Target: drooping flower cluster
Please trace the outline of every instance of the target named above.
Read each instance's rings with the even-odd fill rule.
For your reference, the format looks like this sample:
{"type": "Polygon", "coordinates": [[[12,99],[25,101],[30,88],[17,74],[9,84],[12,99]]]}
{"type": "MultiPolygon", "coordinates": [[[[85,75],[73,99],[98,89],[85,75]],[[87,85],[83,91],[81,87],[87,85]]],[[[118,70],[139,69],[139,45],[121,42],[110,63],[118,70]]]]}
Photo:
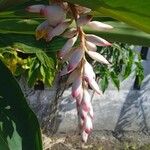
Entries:
{"type": "Polygon", "coordinates": [[[98,46],[111,46],[111,43],[95,35],[91,34],[85,34],[83,30],[83,26],[86,25],[90,27],[95,30],[105,30],[112,29],[112,26],[96,21],[92,21],[92,17],[93,16],[89,15],[90,9],[76,5],[56,0],[52,2],[49,6],[41,5],[33,5],[28,7],[27,10],[34,13],[39,13],[47,19],[37,27],[36,32],[36,39],[38,40],[42,38],[46,40],[47,42],[51,41],[54,37],[58,36],[62,36],[69,39],[64,45],[59,52],[58,56],[62,63],[68,64],[60,71],[60,76],[69,75],[68,81],[67,79],[67,84],[72,84],[72,96],[76,101],[78,117],[79,126],[83,141],[86,142],[93,128],[92,119],[93,121],[93,108],[91,102],[91,97],[89,93],[89,87],[95,91],[96,93],[101,94],[99,87],[95,79],[95,74],[92,65],[88,62],[86,58],[86,54],[94,60],[108,65],[109,63],[103,56],[96,51],[98,46]],[[71,28],[70,25],[75,20],[76,26],[71,28]]]}

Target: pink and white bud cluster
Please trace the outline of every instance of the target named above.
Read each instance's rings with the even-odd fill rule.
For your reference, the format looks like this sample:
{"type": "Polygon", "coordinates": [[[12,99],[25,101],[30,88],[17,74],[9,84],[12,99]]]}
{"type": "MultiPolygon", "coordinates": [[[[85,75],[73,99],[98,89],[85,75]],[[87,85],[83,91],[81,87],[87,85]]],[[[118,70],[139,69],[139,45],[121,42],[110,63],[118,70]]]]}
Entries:
{"type": "Polygon", "coordinates": [[[28,6],[26,10],[29,12],[35,13],[39,13],[40,14],[47,19],[46,20],[38,26],[36,30],[36,39],[38,40],[42,38],[43,38],[47,41],[51,41],[55,36],[59,36],[61,34],[70,26],[71,22],[70,20],[66,20],[66,10],[62,7],[56,4],[57,3],[53,3],[50,5],[36,5],[28,6]]]}
{"type": "Polygon", "coordinates": [[[72,84],[72,96],[76,101],[78,116],[79,126],[83,141],[86,142],[93,128],[92,119],[93,121],[93,108],[91,102],[91,97],[89,93],[89,87],[94,91],[99,94],[101,94],[101,91],[95,79],[95,74],[92,66],[86,59],[86,54],[94,60],[100,63],[104,64],[109,65],[109,63],[102,55],[97,52],[97,46],[111,46],[111,43],[95,35],[91,34],[85,34],[82,27],[86,25],[96,30],[108,30],[113,28],[112,26],[96,21],[92,21],[92,16],[87,14],[90,10],[90,9],[77,5],[70,4],[70,3],[57,2],[49,5],[50,6],[40,5],[33,5],[28,7],[27,10],[30,12],[39,13],[47,19],[37,27],[36,32],[36,36],[37,40],[44,38],[47,42],[52,40],[56,36],[62,35],[64,37],[68,39],[64,45],[61,49],[58,54],[59,59],[64,63],[65,61],[66,66],[60,71],[60,76],[69,75],[67,82],[68,85],[72,84]],[[76,23],[76,27],[72,28],[68,28],[73,20],[73,17],[76,23]],[[70,17],[71,15],[71,19],[66,18],[68,12],[70,17]]]}

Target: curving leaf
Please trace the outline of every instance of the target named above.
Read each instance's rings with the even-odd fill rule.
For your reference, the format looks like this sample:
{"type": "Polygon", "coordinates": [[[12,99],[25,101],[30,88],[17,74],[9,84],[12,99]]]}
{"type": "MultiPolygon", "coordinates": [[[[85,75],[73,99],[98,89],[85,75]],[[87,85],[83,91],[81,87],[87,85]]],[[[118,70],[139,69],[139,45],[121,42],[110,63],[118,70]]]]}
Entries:
{"type": "Polygon", "coordinates": [[[0,84],[0,149],[3,150],[19,150],[23,149],[28,150],[32,149],[33,150],[42,150],[42,145],[40,128],[38,122],[38,121],[35,115],[31,110],[28,105],[24,96],[17,82],[14,78],[10,72],[0,60],[0,79],[1,77],[0,84]]]}
{"type": "Polygon", "coordinates": [[[0,11],[4,10],[11,6],[12,7],[14,5],[22,3],[28,0],[1,0],[0,3],[0,11]]]}
{"type": "Polygon", "coordinates": [[[114,85],[115,85],[115,88],[116,86],[119,92],[120,86],[120,80],[118,76],[117,76],[115,72],[111,71],[113,72],[110,72],[110,76],[114,85]]]}
{"type": "Polygon", "coordinates": [[[65,38],[58,37],[53,40],[53,41],[48,43],[43,40],[37,41],[33,35],[16,34],[0,34],[0,51],[2,51],[4,49],[10,48],[15,50],[19,50],[25,53],[32,53],[41,52],[39,51],[43,50],[48,53],[51,52],[55,52],[59,50],[64,44],[66,40],[65,38]]]}
{"type": "Polygon", "coordinates": [[[150,12],[149,14],[150,6],[150,1],[148,0],[143,0],[145,1],[139,0],[100,0],[93,0],[95,1],[91,0],[86,1],[84,0],[65,0],[72,3],[76,3],[90,8],[94,11],[93,14],[97,15],[102,14],[106,16],[108,16],[124,22],[142,30],[146,32],[150,33],[150,12]]]}
{"type": "Polygon", "coordinates": [[[107,75],[103,77],[100,82],[101,89],[104,94],[105,91],[108,87],[109,81],[108,80],[108,76],[107,75]]]}
{"type": "MultiPolygon", "coordinates": [[[[112,30],[106,30],[100,31],[94,30],[90,28],[86,27],[83,29],[88,33],[95,34],[104,38],[109,41],[114,42],[119,42],[131,44],[147,46],[150,46],[150,34],[145,33],[134,28],[122,22],[116,21],[117,20],[112,20],[109,18],[94,18],[94,20],[98,20],[111,25],[114,27],[112,30]]],[[[8,33],[12,34],[12,33],[24,35],[26,40],[26,35],[34,35],[36,27],[44,20],[42,19],[37,18],[27,19],[23,19],[19,18],[21,19],[1,19],[0,22],[0,33],[8,33]]],[[[53,51],[53,45],[55,50],[54,51],[57,50],[63,46],[65,39],[61,38],[56,38],[58,39],[53,41],[49,44],[48,44],[45,42],[40,42],[35,40],[35,37],[29,41],[33,41],[39,45],[40,43],[44,45],[48,45],[49,48],[53,51]],[[59,42],[56,44],[54,43],[59,42]],[[57,47],[58,45],[58,49],[57,47]]],[[[74,26],[74,25],[75,24],[71,25],[74,26]]],[[[12,37],[11,35],[10,39],[12,37]]]]}

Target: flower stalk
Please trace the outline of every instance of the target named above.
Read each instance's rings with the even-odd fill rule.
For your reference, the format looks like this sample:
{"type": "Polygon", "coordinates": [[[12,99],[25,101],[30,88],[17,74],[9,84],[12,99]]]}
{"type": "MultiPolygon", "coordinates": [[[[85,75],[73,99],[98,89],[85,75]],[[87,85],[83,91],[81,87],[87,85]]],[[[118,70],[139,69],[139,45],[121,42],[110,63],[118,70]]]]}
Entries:
{"type": "Polygon", "coordinates": [[[56,36],[63,36],[69,39],[67,41],[59,52],[58,57],[63,64],[65,62],[64,68],[60,72],[60,76],[69,75],[68,79],[67,84],[72,84],[72,97],[75,98],[78,117],[78,124],[82,138],[83,142],[87,142],[88,137],[93,129],[93,117],[94,117],[92,104],[91,101],[90,91],[89,87],[97,93],[101,95],[101,91],[95,79],[95,74],[92,65],[90,65],[86,58],[86,54],[94,60],[104,64],[109,65],[109,62],[100,54],[96,51],[98,46],[111,46],[111,43],[95,35],[89,34],[84,33],[83,26],[87,25],[92,28],[99,30],[112,29],[111,25],[107,25],[97,21],[91,21],[93,17],[87,13],[91,10],[90,9],[74,4],[68,3],[61,0],[52,0],[48,6],[42,5],[36,5],[30,6],[26,9],[30,12],[43,14],[42,15],[45,17],[46,21],[39,25],[36,30],[36,36],[37,40],[42,38],[49,42],[56,36]],[[76,26],[70,29],[70,25],[74,19],[76,26]],[[78,39],[79,43],[75,45],[78,39]],[[67,18],[68,15],[71,18],[67,18]]]}

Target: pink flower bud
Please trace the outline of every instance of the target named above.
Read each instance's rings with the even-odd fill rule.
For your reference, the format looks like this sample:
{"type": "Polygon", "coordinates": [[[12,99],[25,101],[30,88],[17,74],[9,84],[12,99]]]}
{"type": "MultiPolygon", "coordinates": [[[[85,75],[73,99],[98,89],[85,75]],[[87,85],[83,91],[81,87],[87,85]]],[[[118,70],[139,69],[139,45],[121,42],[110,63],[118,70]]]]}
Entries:
{"type": "Polygon", "coordinates": [[[41,12],[41,10],[45,9],[45,5],[39,5],[41,4],[37,5],[32,5],[27,7],[26,9],[28,12],[39,13],[41,12]]]}
{"type": "Polygon", "coordinates": [[[97,46],[94,44],[88,41],[86,41],[86,46],[88,50],[93,51],[97,51],[97,46]]]}
{"type": "Polygon", "coordinates": [[[89,56],[93,59],[101,63],[106,64],[108,65],[109,63],[102,55],[96,52],[92,51],[86,51],[89,56]]]}
{"type": "Polygon", "coordinates": [[[92,21],[87,24],[87,25],[95,30],[103,30],[112,29],[113,27],[111,25],[105,24],[101,22],[97,21],[92,21]]]}
{"type": "Polygon", "coordinates": [[[78,48],[73,51],[75,52],[73,52],[71,57],[69,61],[69,64],[68,71],[71,71],[75,69],[78,65],[83,57],[84,53],[83,49],[80,48],[82,47],[78,47],[78,48]]]}
{"type": "Polygon", "coordinates": [[[63,58],[66,53],[72,48],[75,43],[77,39],[77,36],[74,37],[68,40],[62,48],[59,53],[59,57],[62,57],[63,58]]]}
{"type": "Polygon", "coordinates": [[[92,131],[93,127],[92,121],[90,117],[88,116],[85,118],[84,125],[83,124],[84,128],[83,130],[88,134],[92,131]]]}
{"type": "Polygon", "coordinates": [[[99,37],[95,35],[91,34],[86,34],[86,40],[92,43],[93,43],[98,46],[111,46],[111,43],[110,43],[102,38],[99,37]]]}
{"type": "Polygon", "coordinates": [[[87,89],[84,88],[83,91],[83,98],[81,104],[82,109],[87,112],[89,112],[91,105],[91,98],[89,92],[88,93],[87,89]]]}
{"type": "Polygon", "coordinates": [[[45,8],[42,13],[43,13],[43,14],[47,19],[50,25],[55,26],[59,24],[65,20],[66,16],[66,14],[64,10],[60,6],[56,5],[50,5],[46,7],[45,8]]]}
{"type": "Polygon", "coordinates": [[[82,93],[82,79],[80,75],[79,75],[73,83],[72,86],[72,95],[75,99],[80,93],[81,91],[82,93]]]}
{"type": "Polygon", "coordinates": [[[69,21],[61,23],[55,27],[52,31],[48,33],[47,37],[47,41],[53,40],[52,39],[53,37],[58,36],[64,32],[69,26],[71,22],[69,21]]]}
{"type": "Polygon", "coordinates": [[[50,32],[53,28],[49,25],[47,20],[45,21],[39,25],[36,29],[36,39],[38,40],[44,37],[45,38],[47,34],[47,32],[50,32]]]}
{"type": "Polygon", "coordinates": [[[86,78],[85,80],[86,80],[91,88],[96,92],[101,95],[102,95],[102,92],[101,92],[97,83],[94,79],[90,78],[86,78]]]}
{"type": "Polygon", "coordinates": [[[82,139],[84,143],[86,143],[88,139],[88,135],[89,136],[84,130],[82,133],[82,139]]]}
{"type": "Polygon", "coordinates": [[[84,71],[83,78],[86,79],[86,78],[89,79],[95,79],[95,74],[93,70],[93,67],[86,61],[85,60],[84,67],[84,71]]]}
{"type": "Polygon", "coordinates": [[[78,68],[76,69],[72,72],[70,74],[67,80],[67,83],[68,85],[73,83],[79,75],[80,74],[80,70],[78,68]]]}
{"type": "Polygon", "coordinates": [[[77,25],[79,26],[83,26],[90,22],[90,21],[92,18],[92,16],[90,15],[82,15],[84,16],[79,16],[81,17],[77,19],[77,25]]]}
{"type": "Polygon", "coordinates": [[[76,98],[76,102],[79,106],[80,105],[83,97],[83,90],[81,90],[79,94],[76,98]]]}
{"type": "Polygon", "coordinates": [[[77,33],[77,29],[76,28],[72,28],[68,30],[63,33],[62,36],[66,38],[73,38],[77,33]]]}

